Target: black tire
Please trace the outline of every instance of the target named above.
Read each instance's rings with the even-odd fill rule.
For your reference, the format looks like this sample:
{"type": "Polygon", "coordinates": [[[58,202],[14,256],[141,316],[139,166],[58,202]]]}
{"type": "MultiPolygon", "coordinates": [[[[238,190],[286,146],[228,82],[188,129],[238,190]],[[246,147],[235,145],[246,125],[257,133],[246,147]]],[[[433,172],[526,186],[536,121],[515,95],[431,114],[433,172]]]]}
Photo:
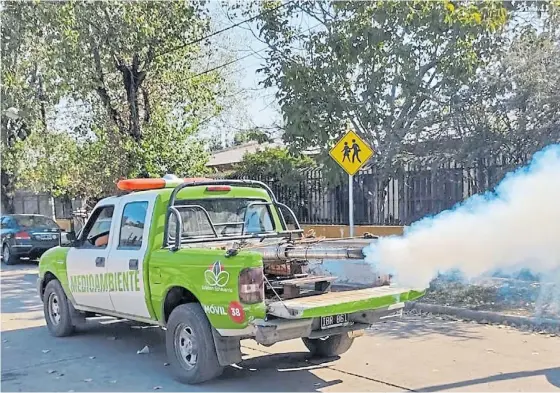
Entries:
{"type": "Polygon", "coordinates": [[[196,384],[208,381],[221,375],[224,368],[219,364],[213,339],[211,326],[200,304],[196,303],[190,303],[177,306],[172,312],[167,323],[166,338],[166,344],[167,356],[178,381],[188,384],[196,384]],[[189,345],[194,355],[183,355],[188,351],[189,345]]]}
{"type": "Polygon", "coordinates": [[[348,351],[355,339],[350,337],[348,333],[330,336],[328,338],[318,339],[302,338],[304,344],[309,350],[313,356],[324,357],[331,357],[340,355],[348,351]]]}
{"type": "Polygon", "coordinates": [[[46,286],[43,298],[44,308],[44,315],[50,334],[56,337],[63,337],[71,335],[75,329],[72,319],[72,314],[69,305],[67,297],[59,281],[53,278],[46,286]],[[53,309],[56,308],[56,313],[53,309]]]}
{"type": "Polygon", "coordinates": [[[15,256],[11,251],[9,244],[4,244],[2,250],[2,258],[3,262],[7,265],[12,265],[16,264],[19,260],[19,257],[15,256]]]}

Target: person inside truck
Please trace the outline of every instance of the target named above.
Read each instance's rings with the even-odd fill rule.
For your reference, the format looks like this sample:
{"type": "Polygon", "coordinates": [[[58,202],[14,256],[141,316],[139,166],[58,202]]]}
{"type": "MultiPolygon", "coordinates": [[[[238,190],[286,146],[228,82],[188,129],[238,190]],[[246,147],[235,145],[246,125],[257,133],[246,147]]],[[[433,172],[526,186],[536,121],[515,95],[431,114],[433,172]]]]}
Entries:
{"type": "Polygon", "coordinates": [[[108,233],[104,235],[99,237],[95,240],[95,246],[98,247],[105,247],[108,243],[109,238],[109,234],[108,233]]]}
{"type": "Polygon", "coordinates": [[[111,225],[113,212],[113,206],[107,206],[99,208],[98,214],[90,230],[86,233],[85,238],[90,244],[96,247],[102,248],[107,246],[109,239],[111,225]]]}

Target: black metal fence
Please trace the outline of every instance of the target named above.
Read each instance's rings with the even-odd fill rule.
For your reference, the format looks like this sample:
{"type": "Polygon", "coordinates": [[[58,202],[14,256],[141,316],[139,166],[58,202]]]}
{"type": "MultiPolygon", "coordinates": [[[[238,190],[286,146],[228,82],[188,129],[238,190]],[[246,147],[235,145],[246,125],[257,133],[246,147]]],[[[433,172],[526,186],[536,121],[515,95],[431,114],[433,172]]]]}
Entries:
{"type": "MultiPolygon", "coordinates": [[[[378,173],[373,169],[362,171],[354,176],[354,217],[356,225],[408,225],[424,216],[436,214],[449,208],[475,194],[489,190],[496,186],[506,173],[523,162],[514,163],[501,159],[484,159],[473,165],[463,165],[451,162],[435,166],[426,166],[412,165],[398,169],[397,174],[389,177],[378,173]]],[[[304,180],[296,185],[285,185],[274,179],[257,178],[269,185],[280,201],[286,203],[293,209],[302,224],[331,224],[348,225],[348,183],[335,186],[330,186],[321,169],[314,169],[303,173],[304,180]]]]}

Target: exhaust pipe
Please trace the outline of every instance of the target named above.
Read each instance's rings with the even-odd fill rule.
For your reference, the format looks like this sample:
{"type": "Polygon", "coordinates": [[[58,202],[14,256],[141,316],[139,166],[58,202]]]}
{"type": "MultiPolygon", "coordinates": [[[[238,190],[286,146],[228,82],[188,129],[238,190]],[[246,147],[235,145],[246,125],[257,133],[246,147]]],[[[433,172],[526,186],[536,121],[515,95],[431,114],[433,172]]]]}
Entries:
{"type": "Polygon", "coordinates": [[[352,247],[326,247],[316,244],[307,246],[281,245],[259,249],[263,256],[263,262],[285,261],[293,259],[306,260],[312,260],[331,259],[335,260],[346,259],[364,259],[362,248],[352,247]]]}

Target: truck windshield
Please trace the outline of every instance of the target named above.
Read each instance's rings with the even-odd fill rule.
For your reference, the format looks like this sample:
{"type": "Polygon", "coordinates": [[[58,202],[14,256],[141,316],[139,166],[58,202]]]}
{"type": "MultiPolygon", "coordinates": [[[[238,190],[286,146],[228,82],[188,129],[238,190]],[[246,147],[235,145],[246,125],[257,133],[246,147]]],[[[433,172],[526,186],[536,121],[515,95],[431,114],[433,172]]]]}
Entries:
{"type": "MultiPolygon", "coordinates": [[[[183,222],[183,237],[205,237],[214,236],[211,225],[213,224],[218,235],[221,236],[231,236],[240,235],[243,231],[243,222],[245,225],[244,233],[251,234],[271,232],[275,232],[275,226],[271,217],[269,206],[265,205],[266,201],[257,199],[239,198],[226,198],[220,199],[216,198],[214,199],[205,199],[177,201],[176,206],[194,205],[201,206],[207,211],[211,221],[210,223],[206,215],[201,209],[193,208],[179,208],[183,222]]],[[[175,230],[175,220],[171,217],[169,231],[172,235],[175,230]]]]}

